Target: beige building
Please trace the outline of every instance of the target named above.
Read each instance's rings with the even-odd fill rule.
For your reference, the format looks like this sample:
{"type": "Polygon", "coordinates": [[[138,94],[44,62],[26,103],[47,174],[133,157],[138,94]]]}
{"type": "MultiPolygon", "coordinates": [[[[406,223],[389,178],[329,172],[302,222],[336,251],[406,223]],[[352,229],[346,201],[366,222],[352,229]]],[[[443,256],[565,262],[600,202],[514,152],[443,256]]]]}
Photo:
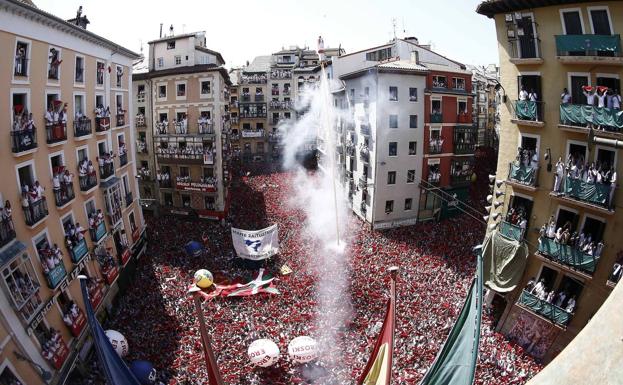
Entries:
{"type": "Polygon", "coordinates": [[[206,218],[219,219],[226,215],[228,204],[227,198],[230,120],[229,115],[229,90],[230,82],[222,55],[206,47],[205,32],[175,35],[172,30],[170,35],[149,42],[149,56],[148,71],[133,75],[133,88],[137,96],[135,112],[138,147],[145,149],[138,156],[137,170],[141,177],[141,192],[146,199],[143,204],[145,208],[163,209],[167,212],[182,215],[195,215],[206,218]]]}
{"type": "Polygon", "coordinates": [[[91,278],[89,288],[92,303],[99,315],[104,316],[117,292],[126,285],[138,257],[145,246],[143,217],[138,202],[138,192],[134,169],[135,140],[131,120],[125,119],[132,106],[131,74],[133,61],[138,55],[85,29],[89,21],[80,16],[68,22],[37,8],[29,2],[0,0],[0,45],[6,53],[0,60],[0,84],[4,85],[0,98],[3,119],[0,124],[4,137],[0,160],[2,166],[0,245],[1,285],[0,304],[0,383],[42,384],[63,382],[73,368],[81,366],[89,353],[88,335],[78,275],[84,274],[91,278]]]}
{"type": "Polygon", "coordinates": [[[495,20],[499,47],[501,84],[506,95],[500,109],[501,127],[496,190],[488,228],[498,226],[504,242],[515,239],[526,243],[530,252],[519,285],[511,292],[490,295],[498,330],[520,343],[534,356],[547,362],[557,355],[582,329],[601,306],[620,276],[620,271],[613,267],[621,254],[620,223],[623,218],[616,171],[623,167],[623,159],[619,152],[623,124],[620,115],[619,90],[623,67],[620,33],[623,29],[623,3],[618,1],[487,1],[480,4],[476,11],[495,20]],[[519,146],[522,150],[521,162],[517,161],[519,146]],[[540,283],[532,285],[531,278],[540,283]],[[610,90],[602,96],[601,90],[610,90]]]}

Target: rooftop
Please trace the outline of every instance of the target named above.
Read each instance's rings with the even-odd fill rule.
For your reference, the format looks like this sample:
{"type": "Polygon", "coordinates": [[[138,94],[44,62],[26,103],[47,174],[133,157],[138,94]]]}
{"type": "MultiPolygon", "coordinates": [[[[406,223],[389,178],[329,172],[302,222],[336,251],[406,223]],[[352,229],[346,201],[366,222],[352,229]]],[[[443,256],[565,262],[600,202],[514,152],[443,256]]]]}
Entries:
{"type": "Polygon", "coordinates": [[[559,5],[575,4],[580,3],[596,2],[599,0],[586,0],[582,1],[578,0],[485,0],[477,6],[476,12],[491,18],[496,14],[510,12],[520,10],[543,7],[559,5]]]}
{"type": "Polygon", "coordinates": [[[263,56],[259,56],[255,57],[251,64],[242,69],[244,73],[264,73],[269,71],[272,61],[272,56],[268,55],[263,56]]]}

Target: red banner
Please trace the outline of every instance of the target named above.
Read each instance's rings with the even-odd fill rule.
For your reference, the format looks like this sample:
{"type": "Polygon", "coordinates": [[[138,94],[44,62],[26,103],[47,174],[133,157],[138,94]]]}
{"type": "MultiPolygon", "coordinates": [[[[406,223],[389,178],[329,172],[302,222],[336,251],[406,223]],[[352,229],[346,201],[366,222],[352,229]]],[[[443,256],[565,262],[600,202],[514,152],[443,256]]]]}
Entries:
{"type": "Polygon", "coordinates": [[[103,298],[103,293],[102,286],[98,284],[96,288],[96,289],[91,292],[89,292],[90,301],[93,308],[93,309],[97,310],[97,308],[101,302],[103,298]]]}
{"type": "Polygon", "coordinates": [[[63,365],[69,354],[69,350],[66,345],[62,338],[59,342],[59,347],[57,351],[55,353],[52,358],[52,362],[55,369],[60,370],[63,365]]]}
{"type": "Polygon", "coordinates": [[[140,236],[140,232],[138,227],[136,227],[132,232],[132,238],[135,243],[139,238],[140,236]]]}
{"type": "Polygon", "coordinates": [[[126,248],[121,255],[121,259],[122,265],[124,265],[125,266],[129,260],[131,256],[131,253],[129,248],[126,248]]]}
{"type": "Polygon", "coordinates": [[[79,311],[79,313],[78,317],[73,323],[71,327],[71,332],[74,337],[78,337],[86,324],[86,319],[82,311],[79,311]]]}
{"type": "Polygon", "coordinates": [[[115,266],[106,270],[102,270],[102,274],[104,275],[106,283],[110,285],[114,282],[118,275],[118,268],[119,267],[115,266]]]}

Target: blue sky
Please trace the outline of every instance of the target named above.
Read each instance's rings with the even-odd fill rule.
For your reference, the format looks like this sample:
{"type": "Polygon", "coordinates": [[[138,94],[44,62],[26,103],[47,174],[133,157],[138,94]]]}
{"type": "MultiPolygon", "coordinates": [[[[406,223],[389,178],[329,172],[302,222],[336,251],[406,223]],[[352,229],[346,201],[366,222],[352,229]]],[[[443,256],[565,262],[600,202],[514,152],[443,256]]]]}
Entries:
{"type": "Polygon", "coordinates": [[[225,1],[206,0],[202,1],[182,0],[167,1],[109,0],[33,0],[37,6],[60,17],[68,19],[74,17],[79,5],[83,6],[84,12],[91,22],[90,30],[126,47],[138,52],[142,42],[146,49],[146,42],[158,37],[160,23],[164,23],[164,31],[173,23],[176,33],[206,30],[208,47],[221,52],[228,66],[238,66],[258,55],[265,55],[291,45],[308,46],[315,49],[318,35],[323,35],[325,46],[336,47],[341,44],[348,53],[385,43],[393,37],[392,19],[396,19],[396,33],[398,37],[417,36],[422,44],[431,43],[436,51],[453,59],[468,64],[486,64],[498,62],[497,45],[493,21],[474,12],[479,0],[314,0],[247,0],[225,1]]]}

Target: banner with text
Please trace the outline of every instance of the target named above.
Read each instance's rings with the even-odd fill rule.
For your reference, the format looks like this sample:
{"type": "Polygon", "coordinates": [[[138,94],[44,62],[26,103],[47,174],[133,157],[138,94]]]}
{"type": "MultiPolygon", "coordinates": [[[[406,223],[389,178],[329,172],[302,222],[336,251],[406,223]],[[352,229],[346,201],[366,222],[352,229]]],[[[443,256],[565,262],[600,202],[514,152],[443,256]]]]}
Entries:
{"type": "Polygon", "coordinates": [[[276,224],[261,230],[251,231],[234,228],[231,228],[233,244],[237,253],[240,258],[254,260],[262,260],[270,257],[278,253],[279,249],[278,229],[276,224]]]}

